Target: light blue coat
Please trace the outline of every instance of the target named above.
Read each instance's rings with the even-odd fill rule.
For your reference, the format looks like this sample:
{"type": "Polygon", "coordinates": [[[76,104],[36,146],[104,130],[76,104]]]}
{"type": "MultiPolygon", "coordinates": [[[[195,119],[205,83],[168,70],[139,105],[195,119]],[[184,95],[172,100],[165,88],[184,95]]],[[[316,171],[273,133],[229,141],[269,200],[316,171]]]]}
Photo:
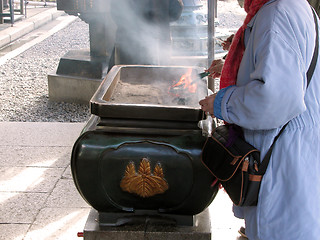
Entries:
{"type": "Polygon", "coordinates": [[[234,207],[235,215],[241,215],[245,218],[246,226],[246,232],[250,240],[320,240],[320,66],[320,56],[310,85],[306,91],[306,74],[312,58],[315,44],[315,26],[311,9],[306,0],[271,0],[263,6],[249,24],[245,34],[246,50],[238,72],[237,85],[230,87],[221,96],[221,116],[226,121],[243,127],[246,140],[260,150],[263,157],[280,129],[286,122],[291,121],[275,145],[266,174],[263,178],[257,207],[234,207]]]}

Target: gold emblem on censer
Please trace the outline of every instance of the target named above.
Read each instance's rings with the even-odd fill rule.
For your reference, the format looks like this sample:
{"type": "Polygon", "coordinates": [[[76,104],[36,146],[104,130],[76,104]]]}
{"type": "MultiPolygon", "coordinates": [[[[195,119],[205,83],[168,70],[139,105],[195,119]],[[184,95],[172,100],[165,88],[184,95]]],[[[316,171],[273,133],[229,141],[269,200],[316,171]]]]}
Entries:
{"type": "Polygon", "coordinates": [[[120,182],[120,186],[122,190],[130,193],[134,193],[144,198],[150,197],[155,195],[164,193],[168,188],[168,184],[164,177],[163,169],[159,163],[156,165],[152,175],[149,159],[143,158],[140,163],[138,173],[136,172],[134,163],[130,162],[127,166],[125,171],[125,175],[120,182]]]}

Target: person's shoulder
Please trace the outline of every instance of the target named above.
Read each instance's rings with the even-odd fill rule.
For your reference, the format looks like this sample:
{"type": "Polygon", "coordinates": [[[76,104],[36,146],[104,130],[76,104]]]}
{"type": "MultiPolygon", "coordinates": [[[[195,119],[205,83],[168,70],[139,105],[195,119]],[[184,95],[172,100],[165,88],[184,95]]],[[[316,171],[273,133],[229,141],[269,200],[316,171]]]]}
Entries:
{"type": "Polygon", "coordinates": [[[313,22],[312,14],[310,6],[306,0],[271,0],[265,4],[259,11],[256,17],[256,22],[260,25],[265,27],[265,29],[269,29],[278,32],[283,32],[287,28],[295,31],[303,26],[310,24],[310,20],[313,22]]]}
{"type": "Polygon", "coordinates": [[[310,14],[311,7],[310,7],[309,3],[305,0],[271,0],[265,4],[260,10],[258,15],[266,20],[286,19],[294,19],[299,20],[303,19],[303,17],[310,14]]]}
{"type": "Polygon", "coordinates": [[[310,5],[306,0],[271,0],[261,8],[256,17],[255,24],[256,26],[255,31],[256,41],[267,42],[279,46],[286,45],[300,56],[304,55],[306,46],[311,39],[313,39],[314,25],[314,21],[310,5]]]}

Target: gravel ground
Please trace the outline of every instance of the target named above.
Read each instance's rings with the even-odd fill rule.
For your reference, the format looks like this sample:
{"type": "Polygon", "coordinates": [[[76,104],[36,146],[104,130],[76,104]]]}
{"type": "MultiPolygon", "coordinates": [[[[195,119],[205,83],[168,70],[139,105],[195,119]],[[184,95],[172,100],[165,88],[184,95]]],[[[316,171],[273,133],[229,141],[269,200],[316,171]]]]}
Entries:
{"type": "Polygon", "coordinates": [[[246,15],[244,9],[240,7],[237,0],[218,0],[218,8],[217,13],[218,21],[219,23],[217,27],[217,31],[224,31],[222,30],[231,31],[236,31],[242,24],[246,15]]]}
{"type": "Polygon", "coordinates": [[[90,112],[88,105],[82,105],[70,103],[58,103],[49,101],[48,92],[48,84],[47,75],[56,71],[60,58],[71,49],[89,48],[88,25],[79,19],[74,22],[67,27],[51,36],[14,58],[0,66],[0,102],[1,106],[0,121],[23,121],[40,122],[44,121],[53,122],[82,122],[87,120],[90,112]]]}
{"type": "MultiPolygon", "coordinates": [[[[69,103],[58,103],[49,101],[48,94],[47,74],[55,72],[60,58],[70,50],[89,48],[88,25],[79,19],[74,22],[64,29],[58,32],[19,55],[0,66],[0,104],[1,108],[0,115],[0,121],[35,122],[83,122],[87,121],[90,115],[89,105],[85,105],[69,103]]],[[[220,0],[218,3],[218,14],[219,24],[216,29],[219,31],[225,29],[237,29],[241,24],[244,18],[244,11],[239,6],[236,0],[220,0]]]]}

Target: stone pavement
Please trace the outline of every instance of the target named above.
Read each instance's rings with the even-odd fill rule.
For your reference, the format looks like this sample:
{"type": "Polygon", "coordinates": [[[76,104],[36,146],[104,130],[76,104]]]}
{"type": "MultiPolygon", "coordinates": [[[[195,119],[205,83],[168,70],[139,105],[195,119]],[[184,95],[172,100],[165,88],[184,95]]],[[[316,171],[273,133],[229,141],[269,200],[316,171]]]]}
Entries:
{"type": "Polygon", "coordinates": [[[5,46],[18,39],[24,35],[28,33],[59,17],[60,16],[66,13],[63,11],[58,11],[56,7],[52,6],[28,6],[26,12],[28,17],[21,17],[14,22],[13,26],[9,23],[0,24],[0,48],[5,46]]]}
{"type": "MultiPolygon", "coordinates": [[[[73,182],[70,167],[70,160],[73,144],[78,137],[85,123],[12,122],[0,122],[0,225],[0,240],[68,240],[77,239],[77,232],[82,232],[90,210],[89,205],[85,202],[77,191],[73,182]]],[[[243,225],[243,221],[233,217],[231,209],[232,205],[228,196],[221,190],[209,208],[211,219],[213,240],[240,240],[238,229],[243,225]]]]}
{"type": "Polygon", "coordinates": [[[72,147],[84,124],[80,123],[28,123],[0,122],[0,156],[0,240],[20,240],[24,239],[33,240],[48,240],[59,239],[68,240],[77,239],[76,235],[78,231],[82,231],[85,222],[90,208],[78,193],[73,183],[69,164],[72,147]]]}

